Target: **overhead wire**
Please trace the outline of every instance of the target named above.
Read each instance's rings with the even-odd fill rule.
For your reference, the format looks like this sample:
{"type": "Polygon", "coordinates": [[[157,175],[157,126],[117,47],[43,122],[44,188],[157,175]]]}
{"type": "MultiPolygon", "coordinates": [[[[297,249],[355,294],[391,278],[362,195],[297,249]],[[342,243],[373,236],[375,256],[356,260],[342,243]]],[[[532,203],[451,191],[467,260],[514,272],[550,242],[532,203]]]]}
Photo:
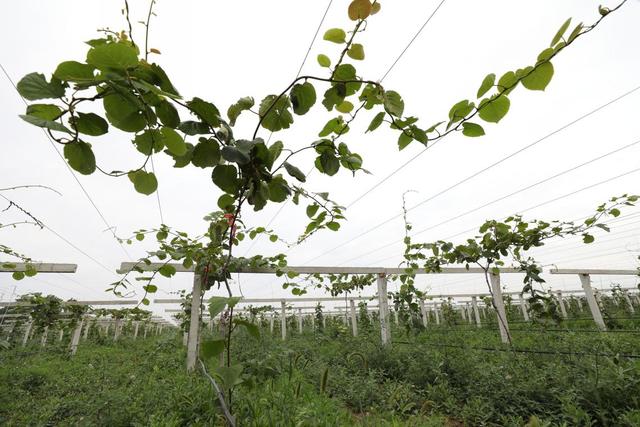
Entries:
{"type": "MultiPolygon", "coordinates": [[[[111,233],[118,243],[125,255],[131,260],[131,256],[120,240],[117,237],[115,233],[115,227],[111,226],[95,202],[64,158],[56,146],[50,135],[42,128],[42,131],[50,143],[52,147],[71,175],[81,190],[106,227],[111,233]]],[[[0,66],[5,76],[17,93],[24,104],[28,106],[27,102],[18,90],[17,86],[1,62],[0,66]]]]}
{"type": "MultiPolygon", "coordinates": [[[[431,201],[468,182],[516,156],[524,152],[596,113],[630,95],[640,89],[639,85],[580,116],[576,118],[527,145],[513,152],[506,156],[445,188],[437,193],[408,208],[407,212],[411,211],[431,201]]],[[[304,262],[303,265],[307,264],[328,254],[342,247],[387,224],[393,220],[402,217],[404,213],[398,213],[361,232],[355,236],[304,262]]],[[[383,182],[396,173],[402,168],[426,151],[426,148],[399,168],[395,170],[381,181],[370,188],[348,205],[351,206],[369,194],[383,182]]]]}

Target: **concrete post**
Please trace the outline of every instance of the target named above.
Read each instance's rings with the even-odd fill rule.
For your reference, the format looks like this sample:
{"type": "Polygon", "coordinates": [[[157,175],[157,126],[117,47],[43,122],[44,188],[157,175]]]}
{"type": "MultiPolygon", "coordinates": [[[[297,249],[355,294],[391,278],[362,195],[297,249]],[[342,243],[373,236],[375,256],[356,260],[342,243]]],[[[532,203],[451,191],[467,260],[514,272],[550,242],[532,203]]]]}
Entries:
{"type": "Polygon", "coordinates": [[[117,319],[115,320],[114,331],[114,338],[113,336],[114,341],[117,341],[119,337],[120,333],[121,319],[117,319]]]}
{"type": "Polygon", "coordinates": [[[581,298],[579,295],[576,299],[579,310],[582,311],[583,309],[582,300],[581,302],[581,298]]]}
{"type": "Polygon", "coordinates": [[[31,321],[27,323],[24,335],[22,341],[22,347],[25,347],[28,341],[28,339],[32,329],[33,324],[31,321]]]}
{"type": "Polygon", "coordinates": [[[303,332],[303,321],[302,310],[300,307],[298,310],[298,324],[299,334],[302,334],[303,332]]]}
{"type": "Polygon", "coordinates": [[[73,333],[71,342],[70,347],[70,352],[71,356],[76,354],[82,331],[83,322],[82,318],[78,323],[73,333]]]}
{"type": "Polygon", "coordinates": [[[183,344],[184,346],[188,346],[188,335],[189,335],[187,331],[184,331],[183,334],[183,344]]]}
{"type": "Polygon", "coordinates": [[[561,313],[562,317],[566,319],[568,316],[567,312],[562,295],[562,293],[561,291],[557,291],[557,297],[560,308],[561,313]]]}
{"type": "Polygon", "coordinates": [[[461,305],[459,309],[461,313],[462,319],[466,321],[467,319],[466,312],[464,306],[461,305]]]}
{"type": "Polygon", "coordinates": [[[439,311],[437,303],[434,302],[434,311],[436,324],[439,325],[440,323],[439,311]]]}
{"type": "Polygon", "coordinates": [[[399,323],[399,317],[398,310],[394,310],[394,322],[397,326],[399,323]]]}
{"type": "Polygon", "coordinates": [[[137,339],[139,328],[139,321],[135,321],[134,324],[134,337],[133,335],[134,340],[137,339]]]}
{"type": "Polygon", "coordinates": [[[88,318],[84,320],[86,320],[86,326],[84,327],[83,338],[85,340],[89,339],[88,338],[89,331],[91,322],[90,322],[88,318]]]}
{"type": "Polygon", "coordinates": [[[274,313],[271,313],[270,318],[270,323],[269,321],[270,328],[270,332],[273,336],[274,328],[274,313]]]}
{"type": "Polygon", "coordinates": [[[149,331],[149,326],[150,325],[146,324],[144,330],[143,338],[146,338],[147,337],[148,329],[149,331]]]}
{"type": "Polygon", "coordinates": [[[350,314],[352,329],[352,333],[355,338],[358,334],[357,319],[356,315],[355,302],[353,299],[350,299],[350,314]]]}
{"type": "Polygon", "coordinates": [[[500,280],[500,275],[491,273],[490,278],[494,304],[496,309],[498,318],[498,323],[500,331],[501,339],[503,343],[509,343],[511,340],[506,312],[504,304],[500,280]]]}
{"type": "Polygon", "coordinates": [[[187,371],[194,371],[196,368],[198,354],[199,340],[200,316],[200,306],[202,289],[201,278],[199,274],[194,274],[192,293],[191,298],[192,298],[189,329],[187,348],[187,361],[186,363],[187,371]]]}
{"type": "Polygon", "coordinates": [[[591,284],[590,276],[587,274],[581,274],[579,275],[582,287],[585,293],[585,297],[586,299],[593,318],[598,328],[603,331],[606,331],[606,326],[602,317],[598,303],[595,298],[591,284]]]}
{"type": "Polygon", "coordinates": [[[64,329],[60,329],[58,338],[58,342],[61,342],[63,338],[64,334],[64,329]]]}
{"type": "Polygon", "coordinates": [[[48,326],[45,326],[42,334],[40,343],[41,347],[44,347],[46,345],[48,332],[48,326]]]}
{"type": "Polygon", "coordinates": [[[282,340],[286,340],[286,303],[283,299],[281,302],[281,336],[282,340]]]}
{"type": "Polygon", "coordinates": [[[478,307],[477,298],[478,297],[474,296],[473,295],[471,304],[475,318],[475,322],[477,327],[481,327],[481,322],[480,315],[478,307]]]}
{"type": "Polygon", "coordinates": [[[387,279],[385,273],[379,273],[377,280],[379,307],[379,312],[381,331],[381,340],[383,345],[391,345],[391,339],[389,319],[388,299],[387,290],[387,279]]]}
{"type": "Polygon", "coordinates": [[[424,300],[420,299],[419,302],[421,311],[423,326],[426,327],[428,326],[428,319],[426,307],[424,300]]]}
{"type": "Polygon", "coordinates": [[[523,296],[523,294],[519,294],[519,304],[525,321],[529,321],[530,320],[529,315],[523,296]]]}
{"type": "Polygon", "coordinates": [[[624,293],[624,297],[627,304],[629,308],[630,312],[630,313],[634,314],[635,312],[635,310],[631,300],[628,294],[626,293],[624,293]]]}

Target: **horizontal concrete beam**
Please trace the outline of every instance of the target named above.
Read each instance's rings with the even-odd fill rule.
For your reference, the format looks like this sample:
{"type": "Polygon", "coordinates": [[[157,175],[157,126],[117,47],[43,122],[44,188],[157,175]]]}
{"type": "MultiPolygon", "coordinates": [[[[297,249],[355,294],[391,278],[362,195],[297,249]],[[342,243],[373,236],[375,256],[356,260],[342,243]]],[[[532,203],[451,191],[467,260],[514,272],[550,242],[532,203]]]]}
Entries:
{"type": "Polygon", "coordinates": [[[16,263],[0,261],[0,272],[10,273],[13,272],[24,272],[27,265],[33,266],[38,273],[75,273],[77,269],[77,264],[51,263],[16,263]],[[6,267],[4,266],[11,263],[12,267],[6,267]]]}
{"type": "Polygon", "coordinates": [[[568,274],[591,275],[633,275],[640,276],[640,270],[626,270],[604,269],[552,269],[548,272],[551,274],[568,274]]]}
{"type": "MultiPolygon", "coordinates": [[[[126,305],[135,305],[139,302],[135,300],[113,300],[101,301],[97,300],[95,301],[81,301],[63,302],[62,305],[92,305],[103,306],[126,305]]],[[[32,306],[32,304],[13,301],[11,302],[0,302],[0,307],[5,307],[26,306],[24,307],[32,306]]]]}

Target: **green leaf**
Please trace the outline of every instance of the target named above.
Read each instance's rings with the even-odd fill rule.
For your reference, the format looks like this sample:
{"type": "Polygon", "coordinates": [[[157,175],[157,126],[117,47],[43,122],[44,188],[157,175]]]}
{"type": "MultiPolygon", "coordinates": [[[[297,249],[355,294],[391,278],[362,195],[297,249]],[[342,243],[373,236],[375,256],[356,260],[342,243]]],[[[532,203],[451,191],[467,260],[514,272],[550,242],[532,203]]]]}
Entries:
{"type": "Polygon", "coordinates": [[[326,67],[327,68],[331,66],[331,62],[330,58],[326,55],[322,54],[320,54],[317,56],[317,60],[318,64],[322,67],[326,67]]]}
{"type": "Polygon", "coordinates": [[[19,117],[25,121],[33,125],[40,127],[45,128],[56,131],[63,132],[70,134],[73,134],[70,130],[63,125],[56,121],[49,120],[45,120],[41,118],[30,115],[20,115],[19,117]]]}
{"type": "Polygon", "coordinates": [[[220,126],[220,114],[218,109],[213,104],[196,97],[191,100],[187,104],[191,111],[197,115],[202,121],[215,128],[220,126]]]}
{"type": "Polygon", "coordinates": [[[277,175],[268,183],[269,193],[269,200],[278,203],[284,202],[291,193],[286,181],[281,175],[277,175]]]}
{"type": "Polygon", "coordinates": [[[226,192],[231,194],[235,194],[238,190],[239,183],[238,182],[238,178],[237,169],[232,165],[217,165],[214,169],[212,173],[212,181],[221,189],[226,192]]]}
{"type": "Polygon", "coordinates": [[[89,50],[86,62],[95,67],[101,69],[109,68],[122,69],[126,69],[134,67],[139,63],[136,50],[130,45],[122,43],[109,43],[96,46],[89,50]]]}
{"type": "Polygon", "coordinates": [[[147,129],[142,133],[137,135],[132,142],[136,147],[137,150],[143,154],[148,155],[152,154],[152,152],[160,152],[164,147],[164,138],[158,129],[147,129]]]}
{"type": "Polygon", "coordinates": [[[397,92],[393,91],[386,91],[383,96],[384,102],[384,106],[387,112],[396,117],[401,117],[403,113],[404,109],[404,102],[401,97],[397,92]]]}
{"type": "Polygon", "coordinates": [[[583,241],[585,244],[589,244],[594,242],[595,240],[594,236],[593,236],[589,234],[583,234],[583,241]]]}
{"type": "Polygon", "coordinates": [[[386,113],[384,112],[378,112],[371,122],[365,133],[368,132],[376,130],[382,123],[386,113]]]}
{"type": "Polygon", "coordinates": [[[316,163],[316,168],[321,172],[330,176],[332,176],[336,174],[340,168],[340,164],[338,159],[333,152],[325,151],[317,158],[316,163]]]}
{"type": "Polygon", "coordinates": [[[480,125],[470,122],[466,122],[462,124],[463,129],[462,133],[466,136],[471,137],[477,137],[485,135],[485,133],[484,129],[480,125]]]}
{"type": "Polygon", "coordinates": [[[259,329],[257,325],[246,320],[236,318],[235,321],[236,324],[245,327],[247,331],[252,337],[256,338],[260,338],[260,333],[259,329]]]}
{"type": "Polygon", "coordinates": [[[176,274],[176,268],[173,266],[169,264],[164,264],[158,271],[158,273],[165,277],[169,278],[176,274]]]}
{"type": "Polygon", "coordinates": [[[349,129],[344,120],[342,116],[337,117],[329,120],[320,132],[319,135],[321,137],[327,136],[332,133],[338,134],[342,134],[347,133],[349,129]]]}
{"type": "Polygon", "coordinates": [[[294,113],[298,115],[305,115],[316,102],[316,92],[314,86],[309,82],[304,82],[306,83],[294,85],[290,93],[290,97],[294,113]]]}
{"type": "Polygon", "coordinates": [[[230,367],[224,366],[219,366],[213,371],[216,376],[220,379],[224,389],[230,389],[237,385],[242,384],[241,376],[243,369],[242,365],[235,365],[230,367]]]}
{"type": "Polygon", "coordinates": [[[27,115],[33,116],[47,121],[53,121],[57,119],[62,112],[61,108],[55,105],[49,104],[32,104],[27,106],[27,110],[26,111],[27,115]]]}
{"type": "Polygon", "coordinates": [[[267,166],[270,170],[271,169],[274,163],[279,157],[281,153],[284,146],[282,142],[283,141],[277,141],[271,145],[268,149],[269,153],[269,161],[267,162],[267,166]]]}
{"type": "Polygon", "coordinates": [[[336,222],[332,221],[326,224],[327,228],[328,228],[333,231],[338,231],[340,227],[340,224],[336,222]]]}
{"type": "Polygon", "coordinates": [[[493,123],[498,123],[508,112],[510,105],[509,99],[504,95],[494,96],[491,102],[486,98],[482,100],[479,106],[479,117],[485,121],[493,123]]]}
{"type": "Polygon", "coordinates": [[[176,108],[167,100],[163,100],[155,106],[155,110],[157,115],[160,120],[164,125],[172,128],[177,128],[180,124],[180,119],[179,114],[176,108]]]}
{"type": "Polygon", "coordinates": [[[449,115],[450,123],[454,123],[463,120],[468,114],[472,112],[475,107],[474,103],[467,100],[462,100],[454,105],[449,111],[449,115]]]}
{"type": "Polygon", "coordinates": [[[510,93],[514,89],[518,82],[518,79],[516,75],[513,71],[508,71],[502,75],[497,84],[499,92],[505,92],[505,95],[510,93]]]}
{"type": "Polygon", "coordinates": [[[567,42],[570,43],[580,34],[583,28],[583,24],[582,22],[578,24],[570,34],[568,38],[567,37],[567,42]]]}
{"type": "Polygon", "coordinates": [[[216,165],[220,162],[221,154],[218,143],[210,139],[200,138],[199,142],[194,148],[191,161],[194,166],[202,168],[212,167],[216,165]]]}
{"type": "Polygon", "coordinates": [[[249,162],[250,158],[248,154],[244,152],[235,146],[223,146],[221,152],[222,156],[226,161],[236,163],[243,165],[249,162]]]}
{"type": "Polygon", "coordinates": [[[306,182],[306,178],[304,174],[301,170],[287,162],[286,163],[285,161],[284,166],[289,175],[290,175],[295,178],[299,181],[302,182],[306,182]]]}
{"type": "Polygon", "coordinates": [[[372,5],[370,0],[353,0],[350,4],[348,10],[348,14],[350,19],[354,21],[365,19],[371,14],[372,10],[372,5]]]}
{"type": "Polygon", "coordinates": [[[153,293],[157,292],[158,289],[156,285],[150,284],[143,286],[143,290],[144,290],[148,293],[153,293]]]}
{"type": "Polygon", "coordinates": [[[201,354],[204,360],[208,360],[212,358],[216,357],[223,353],[225,346],[225,339],[213,339],[211,340],[205,340],[200,344],[200,348],[201,354]]]}
{"type": "Polygon", "coordinates": [[[536,66],[527,76],[522,79],[522,83],[524,87],[530,90],[539,90],[543,91],[547,86],[551,80],[553,76],[554,72],[554,68],[551,62],[545,62],[536,66]]]}
{"type": "Polygon", "coordinates": [[[17,89],[22,97],[28,100],[36,100],[50,98],[59,98],[64,96],[65,90],[60,80],[52,77],[51,82],[47,82],[43,74],[37,73],[30,73],[23,77],[17,84],[17,89]]]}
{"type": "Polygon", "coordinates": [[[63,153],[69,164],[76,171],[84,175],[91,175],[96,169],[96,162],[94,154],[91,148],[91,145],[79,140],[72,143],[67,144],[64,146],[63,153]]]}
{"type": "Polygon", "coordinates": [[[350,102],[345,100],[340,104],[336,106],[336,110],[342,113],[348,113],[352,111],[354,107],[354,105],[350,102]]]}
{"type": "Polygon", "coordinates": [[[190,143],[186,143],[187,150],[184,155],[178,156],[173,154],[167,150],[164,151],[164,153],[172,157],[175,162],[174,164],[174,168],[181,168],[186,166],[190,164],[193,156],[194,146],[190,143]]]}
{"type": "Polygon", "coordinates": [[[98,136],[106,134],[108,131],[108,124],[106,120],[98,115],[93,113],[85,113],[77,112],[78,116],[74,122],[76,128],[78,132],[88,135],[93,136],[98,136]]]}
{"type": "Polygon", "coordinates": [[[142,194],[149,195],[153,193],[157,190],[158,183],[155,175],[151,172],[147,172],[143,170],[139,170],[137,171],[133,171],[128,173],[128,177],[133,184],[136,191],[142,194]]]}
{"type": "Polygon", "coordinates": [[[483,80],[477,92],[477,98],[481,97],[488,91],[492,88],[495,82],[496,76],[494,73],[489,73],[483,80]]]}
{"type": "Polygon", "coordinates": [[[180,123],[177,129],[186,134],[192,136],[200,134],[209,134],[210,131],[206,123],[199,122],[193,121],[185,121],[180,123]]]}
{"type": "Polygon", "coordinates": [[[407,146],[413,141],[413,137],[412,137],[405,132],[401,132],[398,138],[398,144],[399,150],[402,150],[407,146]]]}
{"type": "Polygon", "coordinates": [[[561,39],[565,32],[568,28],[571,22],[571,18],[568,18],[561,26],[557,32],[554,36],[550,44],[551,48],[552,47],[561,39]]]}
{"type": "Polygon", "coordinates": [[[225,210],[229,207],[233,206],[235,202],[235,198],[230,195],[226,193],[219,197],[217,204],[220,209],[225,210]]]}
{"type": "MultiPolygon", "coordinates": [[[[347,96],[353,95],[359,90],[362,85],[362,82],[358,80],[355,67],[350,64],[340,64],[334,71],[334,80],[347,82],[349,83],[344,83],[345,88],[344,93],[347,96]]],[[[335,83],[332,85],[340,85],[340,83],[335,83]]]]}
{"type": "Polygon", "coordinates": [[[124,96],[119,93],[113,93],[103,97],[103,104],[108,121],[117,128],[126,132],[138,132],[144,129],[146,125],[146,121],[143,112],[132,96],[124,96]]]}
{"type": "Polygon", "coordinates": [[[12,278],[17,281],[24,279],[25,275],[25,273],[23,272],[17,271],[12,273],[12,278]]]}
{"type": "Polygon", "coordinates": [[[322,103],[328,111],[332,110],[334,106],[336,106],[343,102],[346,95],[346,86],[343,84],[336,84],[330,88],[324,93],[324,97],[322,103]]]}
{"type": "Polygon", "coordinates": [[[230,121],[229,123],[231,126],[235,126],[236,121],[240,114],[244,111],[249,110],[254,106],[255,102],[252,97],[244,97],[239,99],[236,103],[232,105],[228,108],[227,115],[230,121]]]}
{"type": "Polygon", "coordinates": [[[363,45],[361,44],[353,43],[347,53],[347,55],[351,58],[355,60],[363,60],[365,59],[365,55],[363,45]]]}
{"type": "Polygon", "coordinates": [[[95,68],[93,66],[75,61],[67,61],[59,64],[53,74],[57,78],[64,81],[94,81],[94,72],[95,68]]]}
{"type": "Polygon", "coordinates": [[[224,297],[219,297],[215,296],[208,299],[208,306],[210,317],[213,318],[219,314],[224,311],[228,303],[228,298],[224,297]]]}
{"type": "Polygon", "coordinates": [[[181,135],[177,133],[174,129],[167,127],[161,127],[161,133],[163,138],[162,141],[167,148],[169,152],[177,156],[183,156],[187,151],[187,147],[185,142],[181,135]]]}
{"type": "Polygon", "coordinates": [[[308,205],[306,209],[306,214],[309,218],[313,218],[317,212],[319,208],[319,205],[314,203],[315,204],[308,205]]]}
{"type": "Polygon", "coordinates": [[[283,129],[288,129],[293,122],[293,117],[290,111],[291,103],[288,96],[282,96],[279,98],[275,95],[269,95],[261,101],[259,109],[259,114],[262,119],[262,127],[273,132],[279,131],[283,129]]]}
{"type": "Polygon", "coordinates": [[[323,37],[323,39],[331,42],[340,44],[341,43],[345,43],[346,41],[346,34],[344,30],[337,28],[333,28],[326,31],[323,37]]]}

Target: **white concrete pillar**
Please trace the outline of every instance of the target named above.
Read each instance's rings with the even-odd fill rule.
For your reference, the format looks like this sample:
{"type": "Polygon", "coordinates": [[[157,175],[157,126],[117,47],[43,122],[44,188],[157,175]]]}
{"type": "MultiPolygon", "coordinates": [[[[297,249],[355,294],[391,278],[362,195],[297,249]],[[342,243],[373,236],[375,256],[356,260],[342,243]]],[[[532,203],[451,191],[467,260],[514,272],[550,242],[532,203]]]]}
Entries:
{"type": "Polygon", "coordinates": [[[298,326],[299,334],[302,334],[303,332],[303,322],[302,309],[300,308],[298,308],[298,326]]]}
{"type": "Polygon", "coordinates": [[[394,322],[397,326],[399,323],[399,315],[398,310],[394,310],[394,322]]]}
{"type": "Polygon", "coordinates": [[[184,346],[188,346],[188,335],[189,335],[187,331],[184,331],[183,334],[183,344],[184,346]]]}
{"type": "Polygon", "coordinates": [[[283,299],[281,302],[281,336],[282,340],[286,340],[286,303],[283,299]]]}
{"type": "Polygon", "coordinates": [[[350,299],[350,314],[352,329],[352,333],[355,338],[358,334],[357,318],[356,316],[355,301],[352,299],[350,299]]]}
{"type": "Polygon", "coordinates": [[[464,308],[465,307],[461,305],[459,306],[459,310],[461,313],[462,319],[466,321],[467,319],[466,312],[464,308]]]}
{"type": "Polygon", "coordinates": [[[523,296],[523,294],[519,294],[519,303],[524,320],[528,322],[530,320],[529,315],[523,296]]]}
{"type": "Polygon", "coordinates": [[[134,337],[133,335],[134,340],[137,339],[139,328],[139,321],[135,321],[134,324],[134,337]]]}
{"type": "Polygon", "coordinates": [[[91,323],[88,318],[84,320],[86,321],[86,324],[84,328],[83,337],[84,340],[87,340],[91,323]]]}
{"type": "Polygon", "coordinates": [[[582,299],[581,301],[581,296],[579,296],[576,298],[578,307],[581,312],[583,310],[582,299]]]}
{"type": "Polygon", "coordinates": [[[31,321],[27,323],[22,341],[22,347],[25,347],[28,341],[28,339],[32,329],[33,324],[31,321]]]}
{"type": "Polygon", "coordinates": [[[630,313],[634,314],[635,312],[635,310],[631,300],[628,294],[628,293],[625,292],[624,295],[625,300],[629,308],[630,312],[630,313]]]}
{"type": "Polygon", "coordinates": [[[149,327],[148,323],[147,325],[146,323],[144,330],[143,338],[146,338],[148,333],[149,327]]]}
{"type": "Polygon", "coordinates": [[[428,325],[428,319],[425,302],[424,300],[420,299],[419,302],[419,304],[421,312],[422,322],[424,327],[427,327],[428,325]]]}
{"type": "Polygon", "coordinates": [[[40,344],[43,348],[45,346],[47,341],[48,331],[49,327],[45,325],[41,338],[40,344]]]}
{"type": "Polygon", "coordinates": [[[64,329],[60,329],[58,338],[58,342],[61,342],[63,338],[64,334],[64,329]]]}
{"type": "Polygon", "coordinates": [[[77,351],[77,347],[78,347],[82,331],[83,321],[81,318],[76,326],[76,327],[73,333],[70,346],[70,353],[71,355],[75,355],[77,351]]]}
{"type": "Polygon", "coordinates": [[[500,278],[500,274],[490,274],[490,279],[493,297],[494,307],[496,308],[498,319],[498,323],[500,331],[501,339],[503,343],[510,343],[511,340],[506,312],[503,299],[500,278]]]}
{"type": "Polygon", "coordinates": [[[593,318],[598,328],[603,331],[607,329],[602,316],[599,306],[592,289],[591,284],[590,276],[587,274],[581,274],[579,275],[582,287],[585,293],[585,297],[586,299],[593,318]]]}
{"type": "Polygon", "coordinates": [[[477,298],[476,296],[473,296],[471,302],[472,307],[475,319],[475,322],[477,327],[481,327],[481,322],[480,315],[478,307],[477,298]]]}
{"type": "Polygon", "coordinates": [[[274,313],[271,313],[270,318],[269,324],[270,326],[270,332],[273,336],[274,328],[274,313]]]}
{"type": "Polygon", "coordinates": [[[557,291],[556,296],[557,294],[557,298],[561,313],[562,317],[566,319],[568,316],[561,291],[557,291]]]}
{"type": "Polygon", "coordinates": [[[113,336],[114,341],[117,341],[120,335],[120,333],[121,319],[117,319],[115,320],[114,331],[114,338],[113,336]]]}
{"type": "Polygon", "coordinates": [[[385,273],[378,273],[377,282],[379,305],[379,312],[381,332],[381,340],[383,345],[391,345],[391,338],[389,318],[387,287],[387,279],[385,273]]]}
{"type": "Polygon", "coordinates": [[[434,302],[434,311],[436,324],[439,325],[440,323],[439,311],[438,304],[434,302]]]}
{"type": "Polygon", "coordinates": [[[187,357],[186,366],[188,371],[195,371],[198,356],[200,320],[200,311],[202,288],[201,278],[199,274],[194,273],[193,285],[191,299],[191,307],[187,349],[187,357]]]}

